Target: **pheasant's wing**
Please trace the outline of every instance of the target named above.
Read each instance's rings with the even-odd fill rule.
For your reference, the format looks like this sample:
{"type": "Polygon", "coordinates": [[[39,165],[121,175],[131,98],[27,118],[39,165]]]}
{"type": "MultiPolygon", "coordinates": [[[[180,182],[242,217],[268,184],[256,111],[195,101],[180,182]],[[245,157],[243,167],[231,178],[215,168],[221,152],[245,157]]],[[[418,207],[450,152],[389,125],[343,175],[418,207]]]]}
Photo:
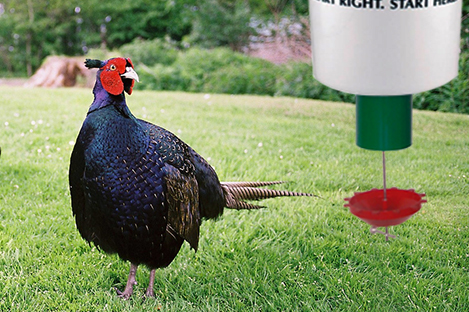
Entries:
{"type": "Polygon", "coordinates": [[[87,231],[87,216],[85,212],[85,204],[86,200],[83,187],[83,179],[85,168],[84,150],[81,142],[77,138],[77,141],[72,152],[70,163],[69,172],[69,184],[71,195],[71,202],[73,214],[75,216],[77,227],[81,234],[86,240],[90,241],[89,233],[87,231]]]}
{"type": "Polygon", "coordinates": [[[140,121],[141,125],[146,129],[150,138],[150,144],[154,145],[156,151],[165,164],[162,169],[164,174],[165,186],[165,204],[168,211],[168,223],[175,231],[180,236],[190,243],[192,248],[197,250],[199,234],[200,220],[199,197],[199,187],[194,172],[194,166],[190,159],[190,148],[183,142],[173,134],[162,128],[147,122],[140,121]]]}
{"type": "Polygon", "coordinates": [[[166,183],[166,203],[168,206],[168,223],[176,232],[179,235],[189,242],[190,246],[196,250],[197,250],[198,245],[200,221],[199,204],[199,198],[197,181],[193,176],[181,173],[179,170],[168,164],[164,166],[163,170],[165,174],[164,178],[166,183]]]}
{"type": "Polygon", "coordinates": [[[195,172],[194,173],[198,183],[199,189],[199,195],[200,201],[199,201],[201,217],[209,219],[219,217],[223,212],[225,205],[225,197],[217,175],[214,169],[210,166],[206,160],[193,150],[191,148],[191,158],[195,168],[195,172]]]}

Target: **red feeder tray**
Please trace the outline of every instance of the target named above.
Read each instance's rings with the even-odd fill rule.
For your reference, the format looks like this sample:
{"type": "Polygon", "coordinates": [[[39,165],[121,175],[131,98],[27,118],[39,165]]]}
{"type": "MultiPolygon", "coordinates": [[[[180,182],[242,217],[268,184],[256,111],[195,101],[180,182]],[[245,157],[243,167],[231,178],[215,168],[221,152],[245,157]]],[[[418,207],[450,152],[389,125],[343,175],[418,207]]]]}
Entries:
{"type": "Polygon", "coordinates": [[[418,194],[413,189],[405,190],[394,188],[386,189],[386,200],[384,200],[384,194],[383,189],[373,189],[369,191],[355,193],[353,197],[344,199],[349,202],[343,206],[349,207],[351,213],[374,227],[386,227],[401,224],[410,218],[414,214],[420,210],[421,204],[427,201],[421,198],[426,194],[418,194]]]}

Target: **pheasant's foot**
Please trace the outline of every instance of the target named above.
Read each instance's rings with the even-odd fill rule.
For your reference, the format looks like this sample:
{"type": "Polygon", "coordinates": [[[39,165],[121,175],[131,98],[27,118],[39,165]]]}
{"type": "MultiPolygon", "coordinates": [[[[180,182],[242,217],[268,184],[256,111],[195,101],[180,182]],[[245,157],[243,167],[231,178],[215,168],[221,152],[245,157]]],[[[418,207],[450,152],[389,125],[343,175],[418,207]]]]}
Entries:
{"type": "Polygon", "coordinates": [[[147,289],[144,296],[146,298],[155,298],[156,296],[154,291],[152,290],[154,289],[149,290],[151,289],[147,289]]]}
{"type": "Polygon", "coordinates": [[[150,273],[150,278],[148,287],[145,293],[145,297],[155,297],[154,287],[155,275],[156,269],[152,269],[150,273]]]}
{"type": "Polygon", "coordinates": [[[129,299],[133,293],[133,286],[137,284],[136,279],[135,281],[135,276],[137,269],[138,265],[131,263],[131,268],[130,266],[129,274],[126,286],[123,292],[115,288],[116,291],[118,296],[119,297],[125,300],[129,299]]]}

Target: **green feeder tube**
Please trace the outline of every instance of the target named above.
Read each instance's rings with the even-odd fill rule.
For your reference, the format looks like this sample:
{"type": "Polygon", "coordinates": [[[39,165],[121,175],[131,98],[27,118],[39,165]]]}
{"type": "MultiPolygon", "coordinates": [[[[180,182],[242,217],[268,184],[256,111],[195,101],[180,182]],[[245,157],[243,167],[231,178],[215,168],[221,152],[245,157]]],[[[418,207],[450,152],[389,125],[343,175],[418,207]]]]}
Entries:
{"type": "Polygon", "coordinates": [[[371,96],[357,95],[356,100],[356,144],[360,147],[365,149],[383,151],[403,149],[409,147],[412,143],[412,95],[386,96],[371,96]]]}

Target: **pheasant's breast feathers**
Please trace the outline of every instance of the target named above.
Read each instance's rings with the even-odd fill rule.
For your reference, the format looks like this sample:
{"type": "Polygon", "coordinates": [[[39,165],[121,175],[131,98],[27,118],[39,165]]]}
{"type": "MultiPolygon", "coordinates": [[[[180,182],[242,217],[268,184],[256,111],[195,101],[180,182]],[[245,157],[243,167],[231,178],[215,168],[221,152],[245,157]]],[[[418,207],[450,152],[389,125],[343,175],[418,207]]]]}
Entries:
{"type": "Polygon", "coordinates": [[[185,174],[193,174],[195,170],[194,164],[191,162],[190,147],[172,133],[160,127],[141,120],[140,123],[146,127],[146,132],[147,132],[152,144],[154,144],[163,161],[173,166],[185,174]]]}

